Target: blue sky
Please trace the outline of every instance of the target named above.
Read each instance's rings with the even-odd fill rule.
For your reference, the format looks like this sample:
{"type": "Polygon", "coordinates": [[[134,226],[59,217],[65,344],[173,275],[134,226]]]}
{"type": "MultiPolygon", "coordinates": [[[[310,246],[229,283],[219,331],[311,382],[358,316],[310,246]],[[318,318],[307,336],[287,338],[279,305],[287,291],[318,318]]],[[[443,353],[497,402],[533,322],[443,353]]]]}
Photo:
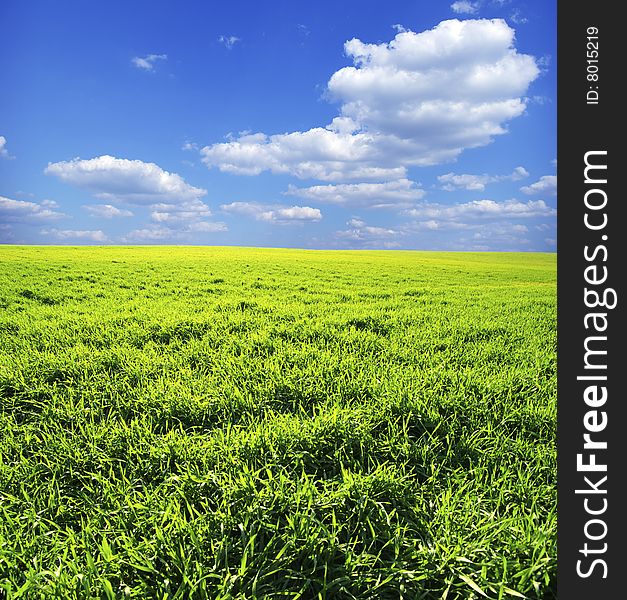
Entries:
{"type": "Polygon", "coordinates": [[[487,0],[467,1],[253,2],[150,1],[88,3],[77,1],[5,0],[0,6],[5,38],[0,66],[0,242],[36,244],[193,244],[325,248],[382,248],[454,250],[556,251],[556,5],[548,1],[487,0]]]}

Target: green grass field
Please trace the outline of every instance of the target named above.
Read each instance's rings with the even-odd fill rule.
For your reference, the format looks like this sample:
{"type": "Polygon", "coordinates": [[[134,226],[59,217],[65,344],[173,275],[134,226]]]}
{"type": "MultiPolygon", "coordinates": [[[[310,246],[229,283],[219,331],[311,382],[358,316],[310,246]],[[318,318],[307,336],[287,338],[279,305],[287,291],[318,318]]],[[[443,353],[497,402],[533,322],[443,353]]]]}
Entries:
{"type": "Polygon", "coordinates": [[[556,588],[556,255],[534,254],[320,251],[195,247],[0,247],[0,598],[256,598],[351,599],[555,598],[556,588]]]}

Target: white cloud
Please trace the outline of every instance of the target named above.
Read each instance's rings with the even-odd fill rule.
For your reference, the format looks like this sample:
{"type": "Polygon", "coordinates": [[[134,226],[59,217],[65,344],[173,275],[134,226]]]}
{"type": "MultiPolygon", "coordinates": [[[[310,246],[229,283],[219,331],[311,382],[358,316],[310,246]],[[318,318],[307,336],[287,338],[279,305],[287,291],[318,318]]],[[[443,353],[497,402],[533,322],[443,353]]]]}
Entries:
{"type": "Polygon", "coordinates": [[[348,229],[335,232],[334,237],[338,240],[346,241],[366,247],[375,247],[394,248],[400,246],[399,238],[406,234],[401,230],[388,227],[373,226],[358,218],[353,218],[346,223],[348,229]]]}
{"type": "Polygon", "coordinates": [[[543,55],[536,59],[536,62],[539,68],[540,68],[544,71],[546,71],[550,65],[552,61],[552,56],[548,54],[544,55],[543,55]]]}
{"type": "Polygon", "coordinates": [[[269,136],[262,133],[243,135],[234,140],[205,147],[201,150],[203,162],[208,166],[217,166],[222,171],[242,175],[256,175],[268,170],[275,174],[291,174],[302,179],[312,178],[327,181],[335,181],[345,179],[376,180],[397,178],[405,175],[405,168],[401,166],[378,166],[375,154],[383,161],[383,156],[373,145],[373,136],[362,133],[355,134],[339,132],[321,128],[315,128],[304,132],[298,132],[269,136]]]}
{"type": "Polygon", "coordinates": [[[224,212],[246,216],[261,221],[279,224],[301,224],[307,222],[314,222],[322,219],[322,214],[319,209],[306,206],[300,206],[282,207],[278,205],[266,205],[253,202],[235,202],[219,206],[224,212]]]}
{"type": "Polygon", "coordinates": [[[39,203],[28,201],[15,200],[6,197],[0,196],[0,220],[7,221],[28,223],[30,221],[53,220],[68,216],[60,212],[52,210],[58,206],[56,202],[45,200],[39,203]]]}
{"type": "Polygon", "coordinates": [[[404,211],[406,215],[413,218],[431,220],[457,221],[461,219],[494,219],[517,218],[552,217],[557,213],[555,209],[549,206],[542,200],[522,202],[514,199],[501,202],[485,199],[452,205],[446,205],[434,203],[425,203],[418,207],[404,211]]]}
{"type": "Polygon", "coordinates": [[[143,70],[148,71],[154,71],[156,62],[162,60],[167,60],[167,54],[150,54],[144,57],[133,57],[130,62],[136,67],[143,70]]]}
{"type": "Polygon", "coordinates": [[[485,200],[457,204],[421,203],[417,207],[401,212],[401,222],[388,224],[368,223],[361,218],[355,217],[347,222],[347,228],[334,234],[336,241],[342,246],[371,248],[414,247],[447,250],[534,250],[529,232],[538,230],[538,225],[542,224],[542,231],[554,230],[555,210],[542,201],[531,201],[521,202],[514,199],[504,202],[485,200]]]}
{"type": "Polygon", "coordinates": [[[467,0],[460,0],[453,3],[450,7],[455,13],[462,14],[474,14],[478,12],[480,6],[480,2],[471,2],[467,0]]]}
{"type": "Polygon", "coordinates": [[[223,232],[228,230],[226,224],[222,223],[213,223],[201,221],[201,222],[188,224],[183,227],[172,227],[164,226],[159,224],[154,226],[132,230],[125,236],[121,239],[125,243],[136,243],[181,242],[188,241],[194,234],[223,232]]]}
{"type": "Polygon", "coordinates": [[[134,160],[121,159],[105,155],[84,161],[78,158],[65,162],[50,163],[44,172],[57,177],[63,181],[91,191],[97,198],[111,202],[120,201],[135,204],[153,204],[159,202],[166,202],[175,204],[198,199],[207,194],[206,190],[188,185],[179,174],[166,172],[155,164],[134,160]]]}
{"type": "Polygon", "coordinates": [[[472,241],[485,243],[487,249],[496,242],[500,244],[507,243],[525,246],[531,242],[524,235],[529,231],[525,226],[515,225],[508,223],[498,223],[496,224],[489,224],[483,225],[476,229],[472,236],[472,241]]]}
{"type": "Polygon", "coordinates": [[[528,22],[528,18],[523,15],[520,10],[516,9],[515,9],[510,16],[511,21],[516,24],[525,24],[528,22]]]}
{"type": "Polygon", "coordinates": [[[127,235],[122,238],[122,242],[152,242],[165,241],[179,239],[183,236],[183,232],[160,226],[147,228],[131,230],[127,235]]]}
{"type": "Polygon", "coordinates": [[[556,195],[557,191],[557,177],[553,175],[549,175],[547,176],[543,176],[536,182],[530,185],[520,188],[522,192],[528,195],[556,195]]]}
{"type": "Polygon", "coordinates": [[[59,204],[55,200],[45,199],[40,202],[41,207],[42,206],[50,209],[59,208],[59,204]]]}
{"type": "Polygon", "coordinates": [[[215,222],[203,220],[212,216],[212,212],[206,204],[200,200],[196,199],[178,204],[158,203],[151,206],[151,220],[160,225],[143,231],[145,232],[139,235],[168,235],[177,239],[182,238],[194,233],[209,233],[227,231],[227,226],[222,222],[215,222]],[[146,234],[146,231],[153,232],[146,234]]]}
{"type": "Polygon", "coordinates": [[[218,38],[218,42],[222,43],[226,48],[230,50],[236,43],[241,41],[242,40],[238,37],[232,35],[230,36],[220,35],[218,38]]]}
{"type": "Polygon", "coordinates": [[[43,235],[49,235],[63,241],[75,239],[80,240],[86,240],[96,242],[104,242],[108,240],[106,234],[101,230],[69,230],[49,229],[45,229],[40,232],[43,235]]]}
{"type": "Polygon", "coordinates": [[[527,99],[529,104],[530,103],[536,104],[541,106],[552,102],[551,98],[547,96],[537,95],[533,95],[527,99]]]}
{"type": "Polygon", "coordinates": [[[118,217],[129,217],[134,216],[132,212],[128,210],[119,208],[109,204],[98,204],[96,205],[83,205],[83,208],[93,216],[95,217],[108,219],[118,217]]]}
{"type": "Polygon", "coordinates": [[[449,191],[453,191],[459,189],[464,189],[472,191],[484,191],[486,184],[504,181],[517,181],[530,175],[523,167],[519,166],[509,175],[491,175],[487,174],[477,175],[448,173],[437,177],[439,182],[442,184],[442,189],[449,191]]]}
{"type": "Polygon", "coordinates": [[[162,203],[158,203],[151,206],[151,217],[153,221],[160,222],[177,223],[193,221],[199,219],[210,217],[212,213],[207,205],[199,199],[196,199],[178,204],[162,203]]]}
{"type": "Polygon", "coordinates": [[[189,224],[183,232],[195,232],[193,233],[201,232],[205,233],[214,232],[223,232],[229,230],[225,223],[221,222],[214,222],[200,221],[189,224]]]}
{"type": "Polygon", "coordinates": [[[420,240],[420,243],[433,249],[448,250],[479,251],[497,250],[506,251],[514,251],[531,250],[531,240],[527,238],[528,227],[519,223],[514,223],[506,221],[480,221],[468,222],[446,221],[417,221],[406,224],[403,230],[407,240],[420,240]]]}
{"type": "Polygon", "coordinates": [[[6,147],[6,139],[5,137],[0,135],[0,158],[9,159],[11,159],[16,158],[9,154],[9,153],[6,147]]]}
{"type": "Polygon", "coordinates": [[[275,210],[271,210],[266,218],[272,221],[283,220],[294,220],[317,221],[322,218],[322,212],[318,209],[305,206],[290,206],[292,207],[280,208],[275,210]]]}
{"type": "Polygon", "coordinates": [[[428,166],[454,160],[464,149],[487,145],[496,136],[506,132],[506,122],[524,113],[526,90],[540,72],[533,57],[518,53],[514,47],[514,31],[501,19],[488,20],[448,20],[423,33],[400,31],[390,43],[368,44],[355,38],[345,43],[345,52],[355,66],[344,67],[333,74],[327,85],[328,98],[340,102],[340,114],[326,127],[269,136],[263,133],[247,134],[202,148],[201,153],[205,165],[236,174],[255,175],[265,171],[327,181],[385,181],[404,177],[408,166],[428,166]]]}
{"type": "Polygon", "coordinates": [[[285,195],[297,196],[305,199],[345,206],[373,208],[390,208],[394,209],[411,207],[417,201],[424,197],[425,191],[414,182],[404,178],[399,180],[380,183],[365,183],[311,186],[306,188],[300,188],[290,185],[285,195]]]}

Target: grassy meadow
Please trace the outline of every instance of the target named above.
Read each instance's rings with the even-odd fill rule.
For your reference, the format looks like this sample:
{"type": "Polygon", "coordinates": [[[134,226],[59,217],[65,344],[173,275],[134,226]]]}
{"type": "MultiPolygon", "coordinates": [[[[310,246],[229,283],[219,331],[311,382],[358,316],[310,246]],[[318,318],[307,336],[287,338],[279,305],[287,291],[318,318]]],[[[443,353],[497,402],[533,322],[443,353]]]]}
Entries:
{"type": "Polygon", "coordinates": [[[555,598],[556,592],[556,256],[551,254],[322,251],[204,247],[4,247],[0,247],[0,598],[311,599],[384,599],[555,598]]]}

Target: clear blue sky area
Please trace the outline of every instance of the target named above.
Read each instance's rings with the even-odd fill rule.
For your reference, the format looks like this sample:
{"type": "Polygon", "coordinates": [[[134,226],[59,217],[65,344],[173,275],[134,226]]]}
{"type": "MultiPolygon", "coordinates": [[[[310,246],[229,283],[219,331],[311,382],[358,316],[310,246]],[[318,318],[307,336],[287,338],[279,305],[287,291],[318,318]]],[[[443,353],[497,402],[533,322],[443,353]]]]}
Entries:
{"type": "Polygon", "coordinates": [[[386,248],[450,250],[556,251],[556,3],[537,0],[418,1],[272,2],[76,1],[4,0],[0,6],[5,41],[0,65],[0,242],[14,244],[193,244],[325,248],[386,248]]]}

